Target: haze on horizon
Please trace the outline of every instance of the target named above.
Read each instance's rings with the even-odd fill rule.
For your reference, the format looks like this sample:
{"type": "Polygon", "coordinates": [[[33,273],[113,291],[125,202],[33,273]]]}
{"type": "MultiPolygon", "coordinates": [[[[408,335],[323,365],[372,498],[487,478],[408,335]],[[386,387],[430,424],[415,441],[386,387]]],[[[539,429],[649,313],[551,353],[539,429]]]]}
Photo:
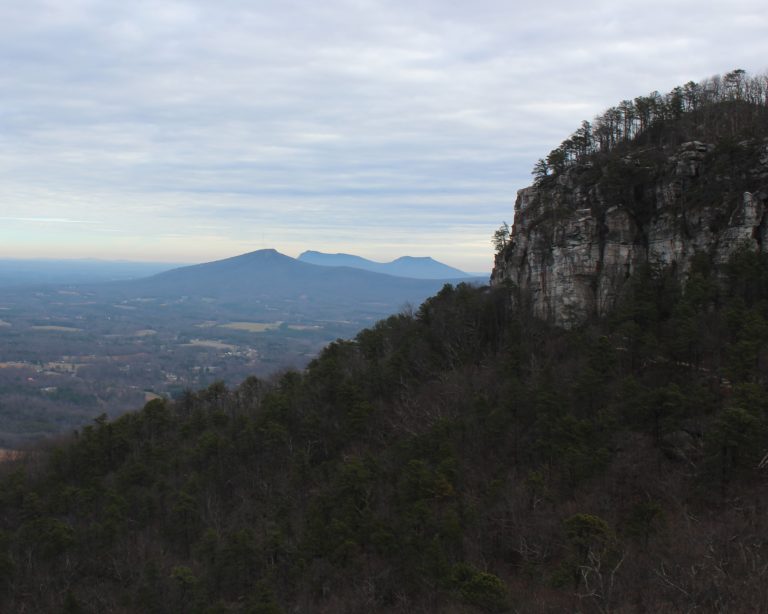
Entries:
{"type": "Polygon", "coordinates": [[[491,267],[490,233],[504,220],[511,222],[515,191],[529,184],[532,165],[587,119],[622,100],[742,67],[753,74],[768,69],[768,16],[763,2],[747,0],[727,2],[659,1],[513,3],[491,0],[468,3],[425,0],[419,2],[354,0],[207,3],[197,0],[139,2],[9,0],[0,6],[0,57],[4,98],[0,106],[0,258],[95,258],[199,263],[268,247],[295,256],[307,249],[352,253],[382,262],[404,255],[432,257],[463,270],[482,271],[491,267]]]}

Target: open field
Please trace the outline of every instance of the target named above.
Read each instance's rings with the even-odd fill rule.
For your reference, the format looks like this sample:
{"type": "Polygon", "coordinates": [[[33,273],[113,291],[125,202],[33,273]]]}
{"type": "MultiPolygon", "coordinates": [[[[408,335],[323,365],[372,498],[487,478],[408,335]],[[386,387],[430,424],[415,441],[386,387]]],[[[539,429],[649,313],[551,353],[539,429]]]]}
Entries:
{"type": "Polygon", "coordinates": [[[136,337],[145,337],[152,336],[157,334],[157,331],[152,329],[143,329],[135,332],[133,336],[136,337]]]}
{"type": "Polygon", "coordinates": [[[234,351],[238,349],[237,346],[214,340],[191,339],[190,342],[182,345],[186,347],[202,347],[223,350],[234,351]]]}
{"type": "Polygon", "coordinates": [[[223,324],[219,327],[235,330],[240,330],[255,333],[260,333],[279,328],[282,322],[263,323],[257,322],[231,322],[233,323],[223,324]]]}
{"type": "Polygon", "coordinates": [[[15,460],[19,458],[23,455],[23,452],[19,450],[0,448],[0,463],[11,460],[15,460]]]}

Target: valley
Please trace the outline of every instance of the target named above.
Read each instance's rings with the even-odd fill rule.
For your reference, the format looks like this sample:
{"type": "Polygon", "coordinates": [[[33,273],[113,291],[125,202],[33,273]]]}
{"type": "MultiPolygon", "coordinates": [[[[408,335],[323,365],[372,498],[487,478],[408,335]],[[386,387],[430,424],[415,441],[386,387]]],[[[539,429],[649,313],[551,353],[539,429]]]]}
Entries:
{"type": "Polygon", "coordinates": [[[176,269],[149,278],[108,283],[28,286],[1,289],[0,301],[0,447],[14,448],[30,441],[71,431],[103,413],[112,418],[158,397],[170,398],[219,382],[233,387],[252,375],[263,377],[290,368],[303,368],[328,343],[339,338],[349,338],[382,317],[419,302],[438,289],[444,281],[407,279],[350,269],[305,264],[269,249],[226,260],[176,269]]]}
{"type": "Polygon", "coordinates": [[[38,292],[33,303],[19,297],[4,304],[7,324],[0,329],[0,446],[13,446],[25,441],[71,429],[103,412],[111,416],[136,408],[155,395],[174,398],[185,389],[196,389],[220,380],[232,385],[251,375],[263,376],[283,368],[304,366],[329,340],[352,335],[366,323],[295,319],[281,309],[265,306],[258,321],[235,321],[213,313],[213,304],[195,301],[158,302],[150,299],[101,306],[76,292],[62,296],[58,290],[38,292]]]}

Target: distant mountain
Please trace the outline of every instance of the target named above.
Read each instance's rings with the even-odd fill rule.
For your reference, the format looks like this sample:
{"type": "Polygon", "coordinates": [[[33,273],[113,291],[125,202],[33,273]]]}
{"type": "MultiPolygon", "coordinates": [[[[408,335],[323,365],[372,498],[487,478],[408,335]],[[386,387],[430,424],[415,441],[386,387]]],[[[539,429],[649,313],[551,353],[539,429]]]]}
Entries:
{"type": "Polygon", "coordinates": [[[114,261],[88,259],[0,259],[0,287],[48,284],[69,284],[90,283],[141,278],[180,266],[179,264],[150,262],[114,261]]]}
{"type": "Polygon", "coordinates": [[[342,253],[331,254],[314,251],[305,251],[298,257],[300,261],[317,265],[329,267],[349,267],[397,276],[421,279],[439,279],[472,277],[472,275],[428,257],[418,257],[404,256],[390,262],[382,263],[370,260],[359,256],[342,253]]]}
{"type": "MultiPolygon", "coordinates": [[[[271,249],[265,249],[222,260],[174,269],[144,279],[112,283],[95,290],[100,293],[107,289],[123,298],[142,296],[163,298],[194,297],[210,299],[220,304],[250,309],[257,303],[266,303],[283,309],[288,302],[294,311],[314,312],[318,309],[344,317],[363,312],[378,316],[389,314],[399,309],[405,303],[419,304],[442,287],[445,283],[468,279],[461,273],[440,279],[419,279],[400,277],[344,266],[333,267],[317,265],[295,259],[271,249]]],[[[445,267],[450,273],[456,269],[445,267]]]]}

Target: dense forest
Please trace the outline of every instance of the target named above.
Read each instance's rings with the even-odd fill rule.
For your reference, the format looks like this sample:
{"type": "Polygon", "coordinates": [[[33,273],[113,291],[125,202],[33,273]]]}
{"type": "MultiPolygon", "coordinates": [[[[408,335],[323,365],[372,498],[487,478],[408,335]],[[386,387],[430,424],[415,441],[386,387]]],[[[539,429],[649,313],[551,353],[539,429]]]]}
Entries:
{"type": "Polygon", "coordinates": [[[395,315],[348,341],[335,342],[304,372],[286,372],[270,382],[249,379],[234,391],[217,384],[172,403],[159,400],[111,422],[101,417],[73,437],[2,467],[2,612],[361,612],[754,611],[768,611],[768,495],[765,491],[768,413],[768,264],[764,255],[743,251],[720,272],[701,256],[683,289],[662,269],[651,267],[633,277],[632,292],[611,318],[568,331],[552,328],[510,305],[513,290],[447,286],[413,313],[395,315]]]}
{"type": "Polygon", "coordinates": [[[768,255],[742,248],[723,264],[704,252],[695,256],[684,281],[672,268],[651,261],[633,272],[615,311],[565,331],[532,317],[527,297],[511,284],[483,287],[448,285],[418,308],[393,315],[349,340],[332,343],[303,372],[287,371],[265,380],[251,377],[232,390],[220,382],[172,401],[158,400],[112,421],[103,415],[71,436],[42,445],[0,465],[0,612],[125,613],[254,613],[709,612],[768,612],[768,255]]]}

